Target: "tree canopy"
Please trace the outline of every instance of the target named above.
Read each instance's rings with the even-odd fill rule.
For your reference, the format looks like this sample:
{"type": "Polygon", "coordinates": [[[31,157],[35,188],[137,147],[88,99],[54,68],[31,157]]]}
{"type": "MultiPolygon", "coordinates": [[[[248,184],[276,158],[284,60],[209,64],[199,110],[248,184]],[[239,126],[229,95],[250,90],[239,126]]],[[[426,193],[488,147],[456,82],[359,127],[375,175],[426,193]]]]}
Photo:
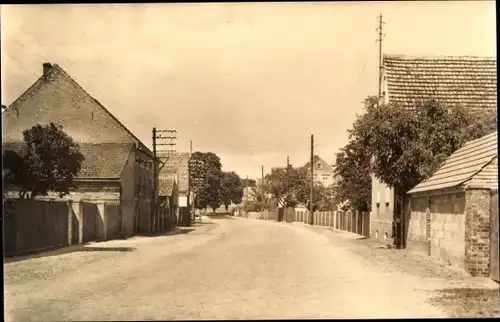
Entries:
{"type": "Polygon", "coordinates": [[[23,137],[26,144],[20,155],[13,150],[6,150],[4,154],[4,167],[6,174],[4,179],[7,185],[11,185],[16,187],[20,190],[19,197],[24,199],[25,197],[34,198],[40,195],[47,195],[49,191],[53,191],[58,192],[61,197],[68,193],[73,186],[73,180],[77,175],[81,168],[81,164],[84,159],[77,143],[63,131],[63,126],[52,123],[46,125],[37,124],[31,128],[27,129],[23,132],[23,137]]]}
{"type": "Polygon", "coordinates": [[[231,203],[238,204],[242,203],[243,191],[243,184],[241,179],[237,173],[233,172],[223,172],[221,183],[221,193],[222,201],[227,211],[229,206],[231,203]]]}
{"type": "Polygon", "coordinates": [[[360,211],[369,211],[371,204],[371,186],[370,163],[370,157],[361,141],[355,139],[348,142],[348,144],[337,153],[336,158],[335,174],[338,178],[336,185],[333,187],[336,203],[341,204],[349,201],[349,205],[353,208],[360,211]]]}
{"type": "MultiPolygon", "coordinates": [[[[378,105],[373,98],[367,98],[366,103],[366,113],[358,117],[350,131],[350,141],[346,149],[352,149],[359,152],[348,156],[352,165],[360,160],[364,170],[366,165],[366,157],[371,159],[370,169],[374,175],[384,183],[395,188],[397,196],[405,196],[407,191],[434,173],[446,158],[468,141],[483,136],[496,130],[496,114],[492,112],[481,112],[473,111],[462,106],[446,106],[434,100],[426,101],[414,110],[409,110],[393,104],[385,105],[378,105]]],[[[349,178],[347,173],[344,178],[349,178]]]]}
{"type": "Polygon", "coordinates": [[[295,207],[298,203],[297,195],[302,191],[307,184],[307,169],[303,168],[294,168],[290,165],[285,168],[273,168],[270,174],[267,174],[264,178],[264,190],[272,195],[278,206],[285,207],[295,207]]]}
{"type": "Polygon", "coordinates": [[[215,211],[221,204],[221,182],[222,174],[220,158],[215,154],[211,152],[196,152],[191,155],[190,162],[190,177],[192,190],[195,194],[195,206],[199,209],[205,209],[209,206],[215,211]]]}

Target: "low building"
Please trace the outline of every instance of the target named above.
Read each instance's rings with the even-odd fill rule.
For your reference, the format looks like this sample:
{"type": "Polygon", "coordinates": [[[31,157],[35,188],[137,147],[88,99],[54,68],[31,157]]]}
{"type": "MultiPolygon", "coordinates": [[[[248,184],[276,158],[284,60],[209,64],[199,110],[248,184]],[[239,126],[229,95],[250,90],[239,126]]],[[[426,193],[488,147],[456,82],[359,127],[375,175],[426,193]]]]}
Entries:
{"type": "MultiPolygon", "coordinates": [[[[94,203],[113,202],[120,205],[121,233],[126,237],[138,232],[146,232],[150,230],[151,220],[150,204],[153,197],[153,172],[152,167],[153,155],[149,148],[142,142],[100,103],[87,92],[57,64],[44,63],[41,77],[6,109],[2,112],[3,132],[2,141],[4,150],[10,148],[19,152],[24,143],[23,131],[37,124],[48,124],[52,122],[63,126],[63,130],[78,143],[85,158],[81,171],[75,180],[76,187],[66,198],[77,200],[83,200],[94,203]]],[[[51,194],[48,198],[58,198],[57,194],[51,194]]]]}
{"type": "Polygon", "coordinates": [[[193,197],[188,198],[189,188],[189,166],[190,154],[187,152],[170,151],[166,152],[157,153],[157,156],[166,164],[160,169],[159,175],[160,181],[169,178],[175,180],[177,189],[177,199],[176,203],[177,207],[177,216],[179,223],[186,224],[186,218],[189,217],[189,212],[193,197]]]}
{"type": "Polygon", "coordinates": [[[440,259],[448,264],[463,268],[474,276],[491,276],[498,281],[498,227],[498,134],[495,132],[482,138],[468,142],[460,149],[453,153],[431,177],[420,183],[408,192],[411,197],[411,212],[408,220],[409,226],[407,230],[407,247],[411,250],[440,259]]]}
{"type": "MultiPolygon", "coordinates": [[[[469,57],[465,56],[447,57],[416,57],[401,55],[383,55],[383,82],[382,87],[384,104],[396,104],[412,110],[418,107],[425,100],[434,99],[449,106],[462,105],[472,110],[496,110],[497,104],[497,79],[496,58],[488,57],[469,57]]],[[[393,243],[393,227],[398,210],[395,204],[394,189],[384,184],[376,177],[372,175],[371,237],[387,243],[393,243]]]]}

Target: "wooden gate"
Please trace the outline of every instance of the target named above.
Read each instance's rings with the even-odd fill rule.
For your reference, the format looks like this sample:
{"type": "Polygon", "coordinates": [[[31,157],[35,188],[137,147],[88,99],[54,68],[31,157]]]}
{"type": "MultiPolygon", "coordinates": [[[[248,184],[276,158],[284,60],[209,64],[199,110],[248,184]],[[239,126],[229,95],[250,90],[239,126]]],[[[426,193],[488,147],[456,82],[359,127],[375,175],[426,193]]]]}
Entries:
{"type": "Polygon", "coordinates": [[[98,222],[97,224],[99,214],[97,204],[85,202],[83,202],[83,239],[83,243],[85,243],[97,240],[97,236],[98,222]]]}
{"type": "Polygon", "coordinates": [[[490,276],[494,281],[500,282],[499,273],[499,223],[498,200],[498,190],[492,191],[491,196],[490,222],[490,276]]]}

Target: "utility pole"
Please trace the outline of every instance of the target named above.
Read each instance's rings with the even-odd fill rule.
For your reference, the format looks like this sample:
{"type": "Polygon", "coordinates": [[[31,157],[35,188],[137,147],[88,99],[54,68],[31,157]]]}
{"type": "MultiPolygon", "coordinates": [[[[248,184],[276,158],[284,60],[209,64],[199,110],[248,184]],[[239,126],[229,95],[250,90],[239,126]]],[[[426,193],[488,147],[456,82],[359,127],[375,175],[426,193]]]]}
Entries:
{"type": "Polygon", "coordinates": [[[157,153],[156,148],[157,132],[156,127],[153,127],[152,133],[153,147],[153,182],[152,195],[151,204],[150,225],[150,231],[153,232],[154,230],[154,219],[156,215],[156,199],[157,177],[157,153]]]}
{"type": "Polygon", "coordinates": [[[169,157],[168,153],[174,151],[175,151],[175,141],[177,138],[177,130],[173,129],[156,129],[156,127],[153,127],[153,133],[152,137],[153,141],[153,184],[151,206],[151,213],[150,228],[152,232],[159,228],[158,214],[157,203],[157,194],[158,180],[159,174],[161,170],[165,165],[169,157]],[[160,161],[161,165],[159,168],[156,161],[160,161]],[[168,133],[167,136],[162,135],[162,133],[168,133]],[[170,148],[161,148],[166,146],[170,148]],[[159,153],[161,155],[159,158],[159,153]]]}
{"type": "MultiPolygon", "coordinates": [[[[189,156],[190,156],[188,164],[188,199],[189,217],[191,221],[191,216],[193,209],[192,205],[191,204],[192,200],[191,199],[191,164],[192,146],[192,140],[190,140],[190,151],[189,156]]],[[[194,222],[194,217],[193,220],[194,222]]],[[[189,225],[190,227],[190,222],[189,225]]]]}
{"type": "Polygon", "coordinates": [[[287,156],[287,169],[289,166],[289,156],[287,156]]]}
{"type": "Polygon", "coordinates": [[[314,173],[313,175],[314,169],[313,161],[314,157],[314,135],[311,135],[311,146],[310,151],[311,149],[310,162],[311,177],[310,196],[310,224],[313,225],[313,214],[314,216],[313,209],[313,195],[314,177],[314,173]]]}
{"type": "Polygon", "coordinates": [[[378,101],[379,105],[382,98],[382,72],[383,68],[382,53],[382,44],[383,38],[385,35],[383,32],[383,24],[385,24],[382,19],[382,14],[378,15],[379,25],[377,29],[378,33],[378,39],[376,40],[379,44],[379,71],[378,92],[378,101]]]}
{"type": "Polygon", "coordinates": [[[262,164],[261,169],[261,186],[263,186],[264,182],[264,167],[262,164]]]}

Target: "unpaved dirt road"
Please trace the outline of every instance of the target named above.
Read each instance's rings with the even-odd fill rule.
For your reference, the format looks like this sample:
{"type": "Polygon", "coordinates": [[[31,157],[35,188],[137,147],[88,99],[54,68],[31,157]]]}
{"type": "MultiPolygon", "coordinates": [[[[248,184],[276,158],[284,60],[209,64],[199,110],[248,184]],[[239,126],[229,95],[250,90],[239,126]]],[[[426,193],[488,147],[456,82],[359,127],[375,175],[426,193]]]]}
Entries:
{"type": "Polygon", "coordinates": [[[444,286],[431,279],[413,276],[402,272],[387,271],[349,250],[345,243],[298,225],[227,217],[199,225],[191,233],[157,237],[138,237],[127,240],[110,241],[86,246],[84,250],[5,263],[5,304],[6,320],[15,321],[132,320],[209,319],[344,318],[437,317],[445,317],[444,311],[428,303],[429,291],[444,286]]]}

